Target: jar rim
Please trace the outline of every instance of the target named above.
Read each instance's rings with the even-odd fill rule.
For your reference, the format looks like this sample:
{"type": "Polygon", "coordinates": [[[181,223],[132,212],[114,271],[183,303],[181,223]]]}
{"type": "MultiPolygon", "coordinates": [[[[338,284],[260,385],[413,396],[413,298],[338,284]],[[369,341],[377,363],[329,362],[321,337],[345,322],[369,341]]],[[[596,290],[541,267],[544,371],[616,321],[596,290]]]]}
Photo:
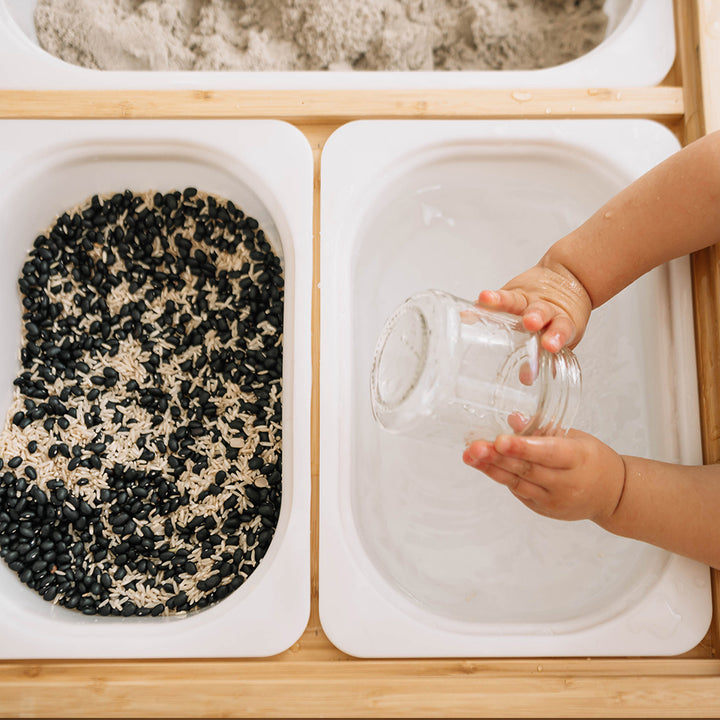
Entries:
{"type": "Polygon", "coordinates": [[[429,349],[429,331],[427,319],[421,309],[416,306],[403,303],[389,319],[379,340],[373,360],[372,372],[373,382],[373,392],[379,408],[385,411],[397,410],[408,398],[416,388],[426,367],[429,349]]]}

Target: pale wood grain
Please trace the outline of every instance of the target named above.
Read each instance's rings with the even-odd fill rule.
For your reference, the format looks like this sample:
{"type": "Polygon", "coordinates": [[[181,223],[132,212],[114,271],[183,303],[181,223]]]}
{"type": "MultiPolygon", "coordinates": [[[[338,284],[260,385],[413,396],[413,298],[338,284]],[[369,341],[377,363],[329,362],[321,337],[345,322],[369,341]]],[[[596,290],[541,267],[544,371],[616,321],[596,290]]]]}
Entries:
{"type": "Polygon", "coordinates": [[[90,667],[83,663],[28,664],[12,670],[0,667],[0,696],[3,715],[43,715],[127,717],[218,717],[222,716],[313,717],[421,716],[426,717],[579,717],[662,717],[713,716],[719,711],[720,691],[716,661],[687,661],[685,674],[678,672],[678,661],[665,660],[629,661],[616,660],[598,661],[367,661],[293,664],[280,669],[270,661],[206,661],[121,663],[100,662],[90,667]]]}
{"type": "Polygon", "coordinates": [[[698,4],[698,35],[699,57],[701,69],[701,92],[697,94],[702,98],[705,127],[706,132],[720,129],[720,0],[701,0],[698,4]]]}
{"type": "MultiPolygon", "coordinates": [[[[681,0],[676,5],[676,25],[678,29],[678,54],[681,60],[685,110],[684,123],[686,142],[692,142],[707,133],[720,129],[720,0],[700,0],[696,2],[681,0]]],[[[719,374],[720,343],[720,245],[692,254],[693,292],[695,311],[695,328],[701,423],[704,459],[706,463],[720,463],[720,399],[717,392],[719,374]]],[[[714,616],[711,630],[713,647],[720,648],[720,572],[712,570],[714,616]]]]}
{"type": "Polygon", "coordinates": [[[326,123],[362,118],[497,118],[612,117],[669,119],[682,117],[684,111],[682,88],[669,86],[644,88],[534,89],[443,90],[301,91],[193,91],[189,90],[149,91],[0,91],[0,118],[204,118],[213,117],[280,118],[299,123],[317,122],[326,123]]]}

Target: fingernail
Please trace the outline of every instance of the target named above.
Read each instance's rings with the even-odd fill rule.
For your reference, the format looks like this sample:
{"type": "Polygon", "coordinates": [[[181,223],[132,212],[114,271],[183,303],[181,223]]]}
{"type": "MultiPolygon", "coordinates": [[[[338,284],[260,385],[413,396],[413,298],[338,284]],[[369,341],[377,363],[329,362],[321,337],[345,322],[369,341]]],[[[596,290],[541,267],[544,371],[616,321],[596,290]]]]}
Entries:
{"type": "Polygon", "coordinates": [[[511,437],[507,435],[501,435],[496,438],[494,445],[497,451],[503,454],[508,452],[510,449],[512,441],[511,437]]]}
{"type": "Polygon", "coordinates": [[[473,464],[487,457],[488,453],[487,447],[483,445],[472,445],[465,449],[464,459],[468,463],[473,464]]]}
{"type": "Polygon", "coordinates": [[[542,319],[540,315],[535,313],[530,313],[523,316],[523,322],[525,326],[528,330],[536,331],[540,327],[542,323],[542,319]]]}
{"type": "Polygon", "coordinates": [[[559,335],[552,335],[547,338],[545,345],[547,349],[554,352],[560,349],[562,345],[561,339],[559,335]]]}

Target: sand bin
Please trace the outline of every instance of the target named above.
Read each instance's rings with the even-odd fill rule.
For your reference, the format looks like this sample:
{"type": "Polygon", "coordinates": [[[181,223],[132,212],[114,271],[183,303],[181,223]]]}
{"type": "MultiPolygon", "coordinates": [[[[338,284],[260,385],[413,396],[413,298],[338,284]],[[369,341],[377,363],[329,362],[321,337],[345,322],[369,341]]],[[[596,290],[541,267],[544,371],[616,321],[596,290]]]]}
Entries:
{"type": "Polygon", "coordinates": [[[36,32],[41,47],[67,62],[95,69],[110,70],[283,71],[336,70],[507,70],[551,67],[579,57],[598,45],[604,38],[607,20],[601,0],[292,0],[245,2],[239,0],[38,0],[35,16],[36,32]]]}

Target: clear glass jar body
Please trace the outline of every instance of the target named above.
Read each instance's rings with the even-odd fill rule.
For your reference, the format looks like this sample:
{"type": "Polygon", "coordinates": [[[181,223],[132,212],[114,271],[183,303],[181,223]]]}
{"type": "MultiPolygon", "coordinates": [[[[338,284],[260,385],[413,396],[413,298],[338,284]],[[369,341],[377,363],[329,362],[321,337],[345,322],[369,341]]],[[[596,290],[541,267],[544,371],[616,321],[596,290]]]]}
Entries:
{"type": "Polygon", "coordinates": [[[477,439],[493,440],[498,434],[559,434],[567,431],[579,406],[581,372],[576,357],[567,348],[552,354],[541,347],[539,334],[526,331],[517,316],[482,309],[470,302],[441,291],[429,290],[412,296],[397,309],[384,326],[376,347],[371,376],[371,398],[374,417],[386,430],[448,445],[464,445],[477,439]]]}

